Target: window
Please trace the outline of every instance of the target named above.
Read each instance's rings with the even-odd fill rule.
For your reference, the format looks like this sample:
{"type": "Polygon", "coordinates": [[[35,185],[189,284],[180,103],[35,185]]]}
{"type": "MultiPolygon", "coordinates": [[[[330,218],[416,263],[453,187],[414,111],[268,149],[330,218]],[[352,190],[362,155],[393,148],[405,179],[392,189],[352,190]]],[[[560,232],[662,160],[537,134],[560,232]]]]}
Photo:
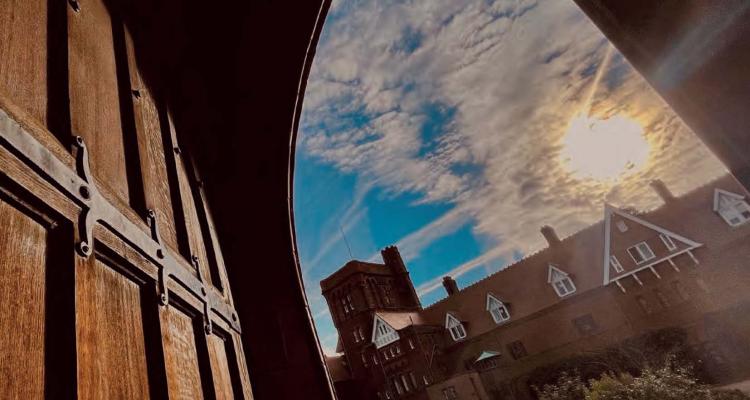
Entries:
{"type": "Polygon", "coordinates": [[[512,342],[507,345],[510,353],[515,360],[525,357],[527,354],[525,347],[521,341],[516,341],[512,342]]]}
{"type": "Polygon", "coordinates": [[[429,385],[429,381],[427,376],[425,375],[422,376],[423,379],[422,379],[425,386],[429,385]]]}
{"type": "Polygon", "coordinates": [[[418,386],[418,385],[417,381],[413,372],[409,372],[409,377],[413,387],[416,389],[418,386]]]}
{"type": "Polygon", "coordinates": [[[673,240],[670,236],[664,234],[660,234],[660,237],[662,241],[665,245],[667,249],[667,250],[672,251],[676,249],[677,247],[673,240]]]}
{"type": "Polygon", "coordinates": [[[412,340],[409,337],[408,342],[408,344],[410,349],[413,350],[415,349],[415,347],[412,340]]]}
{"type": "Polygon", "coordinates": [[[637,263],[635,264],[640,264],[656,257],[646,242],[641,242],[627,249],[628,252],[633,259],[637,263]]]}
{"type": "Polygon", "coordinates": [[[401,375],[400,377],[405,391],[407,392],[411,391],[411,388],[409,384],[405,375],[401,375]]]}
{"type": "Polygon", "coordinates": [[[350,295],[347,295],[346,298],[346,300],[350,310],[353,311],[355,311],[355,308],[352,299],[350,295]]]}
{"type": "Polygon", "coordinates": [[[610,258],[610,263],[612,267],[616,273],[621,273],[625,270],[624,269],[617,258],[613,255],[611,255],[610,258]]]}
{"type": "Polygon", "coordinates": [[[576,327],[580,334],[585,336],[593,333],[597,330],[597,326],[593,318],[590,314],[588,314],[581,317],[576,318],[572,321],[575,327],[576,327]]]}
{"type": "Polygon", "coordinates": [[[558,296],[562,297],[575,292],[576,289],[571,279],[567,277],[554,282],[554,287],[558,295],[558,296]]]}
{"type": "Polygon", "coordinates": [[[357,330],[356,330],[352,332],[353,334],[355,343],[358,343],[360,339],[359,338],[357,330]]]}
{"type": "Polygon", "coordinates": [[[662,307],[667,309],[670,305],[670,303],[667,298],[665,294],[660,290],[655,288],[654,292],[662,307]]]}
{"type": "Polygon", "coordinates": [[[720,189],[715,190],[714,207],[714,211],[718,212],[720,216],[724,219],[726,223],[733,227],[741,225],[750,220],[750,207],[743,197],[737,194],[728,192],[720,189]]]}
{"type": "Polygon", "coordinates": [[[362,352],[361,357],[363,366],[366,368],[368,367],[368,364],[366,355],[363,353],[362,352]]]}
{"type": "Polygon", "coordinates": [[[641,309],[644,314],[649,315],[653,313],[653,310],[651,306],[647,300],[642,296],[637,296],[636,299],[641,309]]]}
{"type": "Polygon", "coordinates": [[[548,283],[552,285],[556,292],[559,297],[563,297],[571,294],[575,292],[576,288],[573,282],[567,274],[555,266],[551,264],[549,266],[548,279],[548,283]]]}
{"type": "Polygon", "coordinates": [[[454,400],[458,399],[458,396],[455,387],[451,386],[442,390],[442,392],[444,400],[454,400]]]}
{"type": "Polygon", "coordinates": [[[449,331],[454,341],[461,340],[467,336],[465,329],[461,322],[451,314],[446,314],[446,327],[449,331]]]}
{"type": "Polygon", "coordinates": [[[393,378],[392,381],[397,393],[397,394],[401,395],[404,392],[398,379],[399,378],[393,378]]]}
{"type": "Polygon", "coordinates": [[[490,313],[495,323],[501,323],[506,321],[511,317],[508,310],[504,303],[503,303],[491,294],[487,293],[487,309],[490,313]]]}
{"type": "Polygon", "coordinates": [[[373,363],[376,365],[378,365],[378,358],[376,354],[373,354],[372,359],[373,359],[373,363]]]}
{"type": "Polygon", "coordinates": [[[401,354],[400,346],[396,345],[395,346],[395,353],[397,354],[401,354]]]}
{"type": "Polygon", "coordinates": [[[684,301],[689,300],[690,297],[689,294],[681,282],[677,281],[673,281],[675,282],[672,282],[672,286],[675,292],[676,292],[680,299],[684,301]]]}
{"type": "Polygon", "coordinates": [[[626,224],[623,220],[618,220],[616,223],[616,225],[619,231],[622,233],[626,232],[628,229],[628,228],[626,224]]]}

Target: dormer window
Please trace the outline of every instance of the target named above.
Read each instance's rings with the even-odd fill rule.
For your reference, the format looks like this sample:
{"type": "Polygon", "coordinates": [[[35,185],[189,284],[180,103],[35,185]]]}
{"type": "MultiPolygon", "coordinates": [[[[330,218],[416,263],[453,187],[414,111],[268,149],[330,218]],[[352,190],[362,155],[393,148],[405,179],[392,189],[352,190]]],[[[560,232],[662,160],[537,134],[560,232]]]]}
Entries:
{"type": "Polygon", "coordinates": [[[453,340],[458,341],[465,338],[467,336],[466,331],[462,323],[455,317],[450,313],[446,315],[446,327],[449,331],[453,340]]]}
{"type": "Polygon", "coordinates": [[[486,308],[490,313],[495,323],[499,324],[506,321],[510,319],[510,315],[506,305],[491,294],[488,293],[487,296],[486,308]]]}
{"type": "Polygon", "coordinates": [[[576,288],[571,278],[566,273],[555,266],[550,264],[548,274],[548,283],[554,287],[556,293],[560,297],[564,297],[569,295],[575,292],[576,288]]]}
{"type": "Polygon", "coordinates": [[[633,259],[637,263],[635,264],[640,264],[652,259],[655,258],[655,255],[649,246],[646,242],[641,242],[627,249],[628,252],[633,259]]]}
{"type": "Polygon", "coordinates": [[[676,245],[670,236],[664,234],[660,234],[660,237],[662,241],[666,247],[668,251],[674,251],[677,247],[676,245]]]}
{"type": "Polygon", "coordinates": [[[714,197],[714,211],[716,212],[724,219],[726,223],[733,227],[741,225],[750,220],[750,207],[743,196],[720,189],[716,189],[714,197]]]}

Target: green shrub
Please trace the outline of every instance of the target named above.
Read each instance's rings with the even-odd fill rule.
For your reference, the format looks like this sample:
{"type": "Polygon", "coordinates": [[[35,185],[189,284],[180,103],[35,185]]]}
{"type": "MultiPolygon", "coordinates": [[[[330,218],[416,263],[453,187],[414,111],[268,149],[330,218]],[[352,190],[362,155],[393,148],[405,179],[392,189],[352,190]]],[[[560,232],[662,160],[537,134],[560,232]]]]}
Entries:
{"type": "Polygon", "coordinates": [[[571,374],[565,373],[561,374],[556,383],[544,385],[541,389],[534,387],[539,400],[746,400],[750,398],[739,391],[723,391],[713,390],[708,386],[697,381],[689,368],[677,365],[674,361],[669,361],[655,370],[646,366],[638,377],[625,373],[617,375],[606,373],[602,375],[597,379],[590,379],[586,385],[577,373],[571,374]]]}

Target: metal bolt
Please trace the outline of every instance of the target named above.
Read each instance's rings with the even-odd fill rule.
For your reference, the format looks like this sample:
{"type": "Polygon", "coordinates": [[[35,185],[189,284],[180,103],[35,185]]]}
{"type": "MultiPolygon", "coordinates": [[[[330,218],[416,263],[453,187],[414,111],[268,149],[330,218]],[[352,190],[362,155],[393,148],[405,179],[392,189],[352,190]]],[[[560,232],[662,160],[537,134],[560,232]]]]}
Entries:
{"type": "Polygon", "coordinates": [[[83,137],[79,136],[77,136],[76,135],[75,140],[77,144],[77,145],[82,147],[84,145],[84,141],[83,137]]]}
{"type": "Polygon", "coordinates": [[[151,218],[155,218],[156,215],[154,210],[153,209],[149,209],[148,212],[148,216],[151,218]]]}
{"type": "Polygon", "coordinates": [[[91,198],[91,194],[90,189],[86,186],[82,186],[79,188],[79,192],[82,198],[86,200],[88,200],[91,198]]]}
{"type": "Polygon", "coordinates": [[[168,303],[168,297],[166,293],[162,293],[160,296],[160,301],[162,305],[167,305],[168,303]]]}
{"type": "Polygon", "coordinates": [[[210,324],[206,324],[205,323],[204,328],[206,335],[211,335],[212,333],[212,326],[210,324]]]}
{"type": "Polygon", "coordinates": [[[91,249],[89,245],[84,241],[83,241],[79,243],[78,247],[79,251],[83,256],[87,256],[90,255],[91,251],[91,249]]]}

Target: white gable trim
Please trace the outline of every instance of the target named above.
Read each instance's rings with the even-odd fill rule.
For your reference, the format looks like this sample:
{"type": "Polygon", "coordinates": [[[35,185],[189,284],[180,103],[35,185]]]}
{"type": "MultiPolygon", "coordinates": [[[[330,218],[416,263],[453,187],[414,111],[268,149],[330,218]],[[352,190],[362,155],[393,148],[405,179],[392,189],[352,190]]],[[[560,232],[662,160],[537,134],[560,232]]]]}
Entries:
{"type": "Polygon", "coordinates": [[[461,321],[450,313],[446,313],[445,328],[449,329],[454,326],[461,324],[461,321]]]}
{"type": "Polygon", "coordinates": [[[491,293],[488,292],[486,298],[486,310],[489,311],[491,310],[493,301],[498,303],[500,305],[505,307],[505,303],[500,300],[491,293]]]}
{"type": "Polygon", "coordinates": [[[724,196],[738,200],[744,200],[745,196],[718,188],[716,188],[714,192],[713,207],[714,212],[719,212],[720,200],[721,196],[724,196]]]}
{"type": "Polygon", "coordinates": [[[663,258],[657,259],[655,261],[641,266],[635,270],[619,276],[613,280],[610,279],[611,232],[611,217],[614,214],[644,226],[680,242],[688,246],[687,248],[679,252],[672,253],[668,259],[687,252],[691,250],[702,246],[702,244],[692,240],[649,222],[626,212],[609,204],[605,204],[605,216],[604,260],[603,265],[604,277],[603,284],[607,285],[626,276],[633,275],[637,272],[644,269],[654,267],[652,266],[667,259],[663,258]]]}
{"type": "Polygon", "coordinates": [[[377,349],[399,340],[399,336],[397,331],[377,314],[374,315],[372,337],[371,342],[375,345],[377,349]],[[383,326],[387,329],[387,333],[380,333],[378,329],[379,326],[383,326]]]}
{"type": "Polygon", "coordinates": [[[548,282],[546,283],[550,284],[559,279],[552,280],[555,274],[559,274],[558,276],[568,277],[568,274],[558,268],[553,264],[549,264],[548,273],[548,282]]]}

